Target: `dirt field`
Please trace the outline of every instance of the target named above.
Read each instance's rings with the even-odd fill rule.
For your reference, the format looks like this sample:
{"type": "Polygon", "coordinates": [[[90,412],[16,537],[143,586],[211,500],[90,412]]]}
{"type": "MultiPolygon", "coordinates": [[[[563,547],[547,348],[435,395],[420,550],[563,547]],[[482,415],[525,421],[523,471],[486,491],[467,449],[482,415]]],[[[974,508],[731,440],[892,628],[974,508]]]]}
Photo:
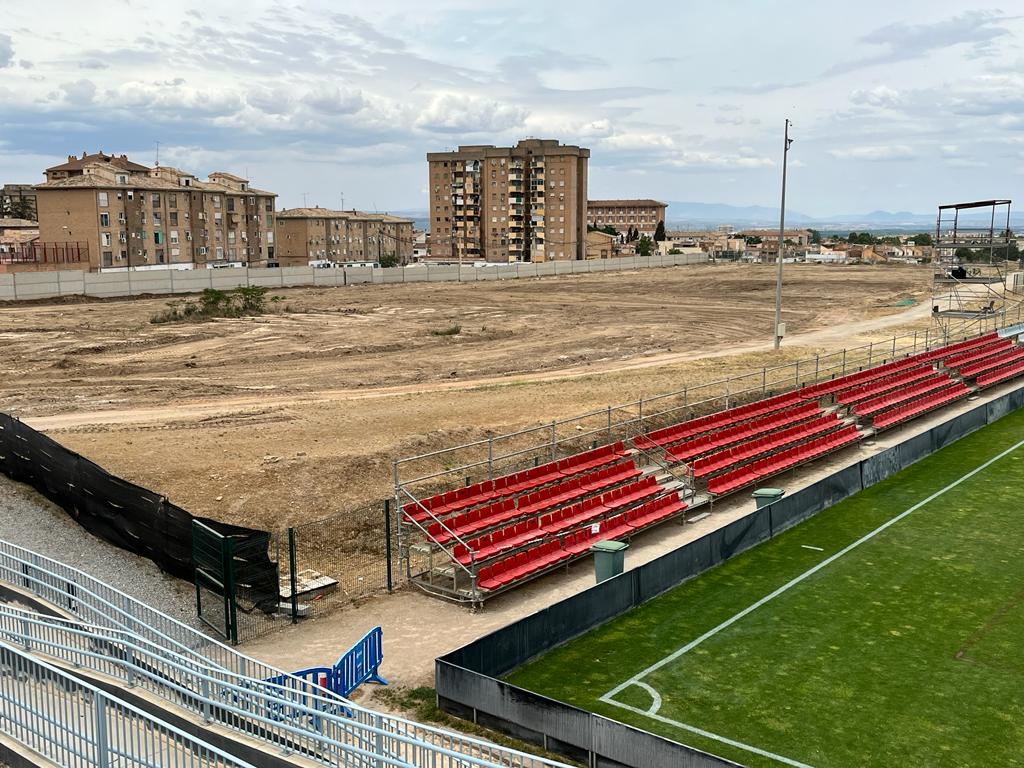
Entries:
{"type": "Polygon", "coordinates": [[[163,299],[0,306],[0,406],[114,472],[160,492],[194,513],[261,528],[318,517],[389,495],[392,459],[725,376],[735,372],[850,344],[851,338],[880,338],[899,328],[927,323],[928,268],[796,266],[787,268],[784,317],[789,332],[783,356],[769,351],[775,288],[773,267],[712,265],[609,274],[467,284],[417,284],[281,291],[285,313],[196,324],[150,324],[148,319],[166,307],[163,299]],[[917,307],[896,306],[907,298],[920,302],[917,307]]]}

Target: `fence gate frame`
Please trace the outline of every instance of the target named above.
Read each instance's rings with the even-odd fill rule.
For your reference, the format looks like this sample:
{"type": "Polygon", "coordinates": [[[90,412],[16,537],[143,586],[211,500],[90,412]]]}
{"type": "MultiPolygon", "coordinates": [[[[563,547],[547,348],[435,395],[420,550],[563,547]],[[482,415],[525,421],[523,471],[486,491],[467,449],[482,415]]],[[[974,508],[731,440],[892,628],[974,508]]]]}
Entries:
{"type": "Polygon", "coordinates": [[[238,643],[238,627],[236,601],[237,588],[232,538],[218,532],[197,520],[192,521],[192,545],[197,617],[232,644],[238,643]],[[203,609],[203,589],[215,594],[222,599],[223,621],[212,621],[203,609]]]}

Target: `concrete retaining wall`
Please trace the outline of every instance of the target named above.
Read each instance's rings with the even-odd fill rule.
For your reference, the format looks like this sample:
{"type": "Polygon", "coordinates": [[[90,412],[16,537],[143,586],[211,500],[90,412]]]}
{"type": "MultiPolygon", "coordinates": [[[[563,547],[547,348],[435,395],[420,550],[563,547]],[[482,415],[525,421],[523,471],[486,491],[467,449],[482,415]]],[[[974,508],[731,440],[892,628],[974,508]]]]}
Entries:
{"type": "Polygon", "coordinates": [[[145,295],[161,295],[200,292],[207,288],[225,290],[245,286],[261,286],[269,289],[305,286],[333,287],[367,283],[468,282],[652,268],[705,263],[708,257],[702,253],[645,257],[630,257],[604,260],[527,263],[481,267],[447,265],[383,269],[358,268],[316,269],[308,267],[178,270],[138,270],[127,272],[88,273],[77,270],[64,271],[0,273],[0,301],[42,299],[74,295],[82,295],[106,298],[145,295]]]}

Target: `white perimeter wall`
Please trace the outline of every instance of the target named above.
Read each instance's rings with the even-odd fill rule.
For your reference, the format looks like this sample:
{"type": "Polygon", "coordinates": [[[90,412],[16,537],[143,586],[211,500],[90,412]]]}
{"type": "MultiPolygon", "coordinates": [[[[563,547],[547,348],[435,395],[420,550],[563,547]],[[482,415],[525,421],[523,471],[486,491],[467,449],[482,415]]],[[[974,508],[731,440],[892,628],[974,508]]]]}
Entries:
{"type": "Polygon", "coordinates": [[[225,290],[246,286],[262,286],[269,289],[304,286],[342,286],[366,283],[465,282],[639,269],[705,263],[709,259],[703,254],[654,255],[648,258],[632,257],[583,261],[555,261],[540,263],[522,263],[489,267],[427,266],[384,269],[357,268],[318,269],[307,267],[176,270],[154,270],[108,273],[91,273],[78,271],[0,273],[0,300],[24,300],[76,295],[107,297],[193,293],[208,288],[225,290]]]}

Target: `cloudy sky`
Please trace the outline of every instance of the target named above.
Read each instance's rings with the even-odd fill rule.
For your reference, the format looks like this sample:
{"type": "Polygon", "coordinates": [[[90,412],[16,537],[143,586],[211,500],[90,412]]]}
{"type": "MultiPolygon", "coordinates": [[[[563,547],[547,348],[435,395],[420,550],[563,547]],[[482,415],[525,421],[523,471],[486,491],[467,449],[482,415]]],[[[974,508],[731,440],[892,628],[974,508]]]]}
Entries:
{"type": "Polygon", "coordinates": [[[84,150],[126,153],[151,164],[159,140],[161,162],[194,171],[230,170],[280,194],[279,205],[319,204],[385,210],[426,208],[426,153],[469,143],[506,144],[530,135],[591,147],[591,197],[647,196],[667,200],[777,205],[783,118],[794,120],[789,207],[815,216],[888,209],[929,212],[941,201],[1020,195],[1024,174],[1024,0],[1002,0],[1002,8],[941,0],[860,1],[752,0],[632,2],[417,0],[266,2],[112,0],[102,4],[49,0],[33,3],[0,1],[0,181],[41,181],[41,168],[84,150]]]}

